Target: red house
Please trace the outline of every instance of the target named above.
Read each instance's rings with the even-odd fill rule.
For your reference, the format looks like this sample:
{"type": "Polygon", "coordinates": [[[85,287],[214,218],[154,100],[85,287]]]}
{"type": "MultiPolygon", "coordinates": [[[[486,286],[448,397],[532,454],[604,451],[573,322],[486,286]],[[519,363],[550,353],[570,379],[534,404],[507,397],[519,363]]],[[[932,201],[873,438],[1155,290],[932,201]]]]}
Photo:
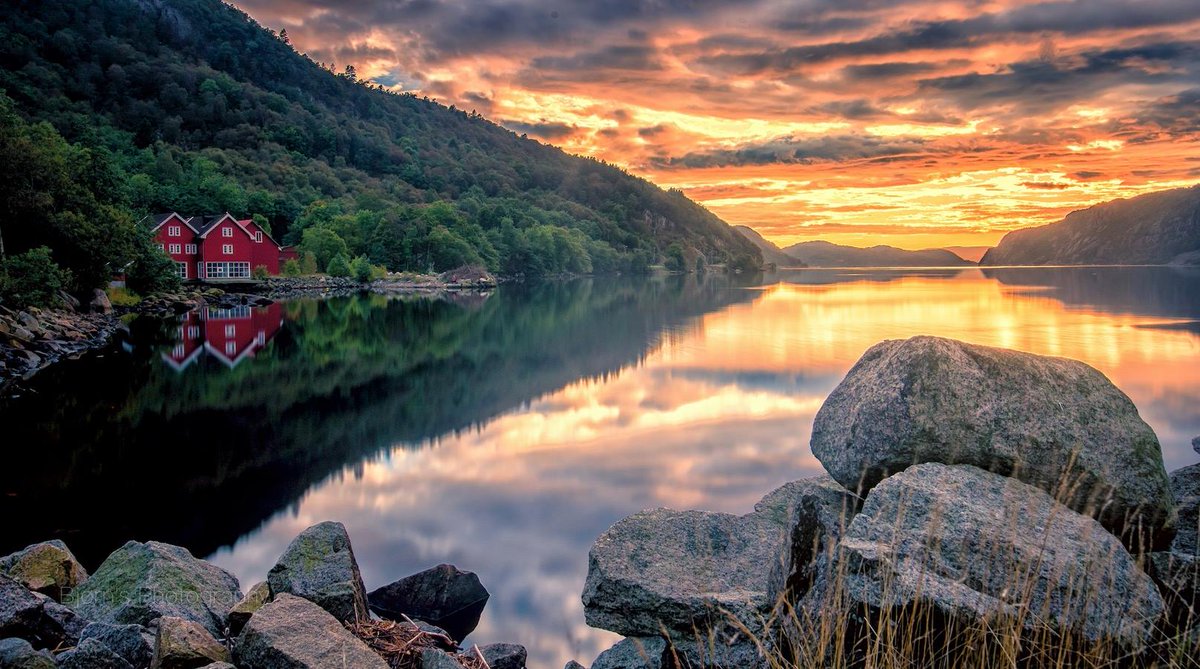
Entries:
{"type": "Polygon", "coordinates": [[[228,213],[219,216],[186,218],[172,212],[150,216],[143,220],[154,233],[159,247],[177,263],[180,278],[187,280],[212,280],[249,279],[254,268],[261,266],[270,274],[278,274],[283,263],[298,256],[293,248],[279,245],[274,239],[251,220],[238,220],[228,213]]]}
{"type": "Polygon", "coordinates": [[[207,354],[231,368],[247,358],[252,357],[260,350],[277,334],[283,323],[281,306],[277,303],[262,307],[241,306],[228,309],[206,308],[188,313],[181,322],[174,347],[168,352],[163,353],[163,360],[180,372],[200,358],[202,354],[207,354]]]}

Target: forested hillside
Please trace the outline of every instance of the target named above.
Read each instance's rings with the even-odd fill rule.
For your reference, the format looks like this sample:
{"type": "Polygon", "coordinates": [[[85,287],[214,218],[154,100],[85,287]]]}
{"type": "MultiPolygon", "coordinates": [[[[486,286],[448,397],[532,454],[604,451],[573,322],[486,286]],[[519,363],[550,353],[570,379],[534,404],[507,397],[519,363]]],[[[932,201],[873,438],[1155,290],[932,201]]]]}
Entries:
{"type": "MultiPolygon", "coordinates": [[[[92,231],[115,230],[132,239],[131,222],[149,212],[176,210],[189,215],[227,211],[265,221],[282,240],[365,256],[393,270],[436,270],[476,262],[505,273],[533,275],[566,272],[636,271],[665,258],[686,258],[688,266],[725,261],[747,267],[759,263],[759,251],[711,213],[676,191],[666,192],[609,164],[574,156],[517,135],[481,117],[414,96],[391,93],[357,80],[352,71],[335,74],[294,51],[290,43],[219,0],[65,0],[6,3],[0,14],[0,88],[11,101],[3,129],[11,144],[35,144],[51,134],[61,149],[49,160],[64,167],[65,189],[89,193],[66,204],[62,193],[26,188],[24,197],[5,190],[2,230],[9,254],[45,244],[64,265],[76,262],[61,248],[88,246],[77,239],[65,244],[73,226],[51,220],[67,207],[92,231]]],[[[20,180],[24,168],[6,158],[3,178],[20,180]]]]}

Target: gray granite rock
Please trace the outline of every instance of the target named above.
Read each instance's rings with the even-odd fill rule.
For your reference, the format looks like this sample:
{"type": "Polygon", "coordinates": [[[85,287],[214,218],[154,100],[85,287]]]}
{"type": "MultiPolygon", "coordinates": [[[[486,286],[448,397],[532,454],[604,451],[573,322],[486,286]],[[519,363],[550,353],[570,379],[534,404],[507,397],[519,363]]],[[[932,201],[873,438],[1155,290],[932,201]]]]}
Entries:
{"type": "Polygon", "coordinates": [[[478,647],[480,652],[491,669],[525,669],[527,658],[527,649],[522,645],[510,643],[494,643],[478,647]]]}
{"type": "Polygon", "coordinates": [[[1200,620],[1200,542],[1197,535],[1200,530],[1200,463],[1171,472],[1170,478],[1178,515],[1177,534],[1168,550],[1155,553],[1150,557],[1154,575],[1166,602],[1172,627],[1186,626],[1200,620]]]}
{"type": "Polygon", "coordinates": [[[35,650],[29,642],[23,639],[15,638],[0,639],[0,667],[7,669],[56,669],[56,662],[47,650],[35,650]]]}
{"type": "Polygon", "coordinates": [[[789,531],[778,559],[772,563],[768,581],[768,599],[783,614],[807,593],[818,573],[824,566],[862,503],[861,498],[849,492],[829,476],[822,475],[789,483],[770,494],[755,507],[758,513],[778,513],[775,517],[789,531]]]}
{"type": "Polygon", "coordinates": [[[0,576],[0,638],[13,637],[24,639],[37,648],[54,648],[60,645],[71,645],[77,641],[86,622],[73,611],[42,594],[31,591],[19,583],[5,576],[0,576]]]}
{"type": "Polygon", "coordinates": [[[342,523],[327,521],[308,528],[299,534],[289,545],[269,572],[267,579],[272,597],[287,593],[302,597],[317,604],[341,621],[364,620],[369,618],[366,593],[348,534],[342,523]]]}
{"type": "Polygon", "coordinates": [[[588,668],[576,661],[572,660],[568,661],[564,667],[564,669],[586,669],[588,668]]]}
{"type": "Polygon", "coordinates": [[[252,615],[239,636],[235,648],[235,664],[242,669],[325,669],[329,667],[354,667],[358,669],[388,669],[388,665],[382,658],[346,629],[336,618],[319,606],[305,599],[281,592],[272,602],[266,604],[252,615]]]}
{"type": "Polygon", "coordinates": [[[1163,614],[1163,602],[1154,585],[1121,544],[1093,519],[1077,514],[1030,485],[967,465],[920,464],[890,477],[871,490],[860,513],[854,518],[840,544],[841,592],[846,599],[873,611],[912,616],[923,610],[955,621],[1015,620],[1027,629],[1048,630],[1059,635],[1139,649],[1152,639],[1155,621],[1163,614]]]}
{"type": "Polygon", "coordinates": [[[225,616],[230,607],[242,597],[237,579],[231,574],[209,563],[194,557],[184,548],[156,542],[139,543],[131,541],[112,553],[93,575],[71,594],[66,602],[84,617],[94,622],[147,625],[164,615],[188,619],[203,625],[213,636],[220,636],[225,626],[225,616]]]}
{"type": "Polygon", "coordinates": [[[164,616],[158,620],[158,630],[151,669],[196,669],[215,662],[226,662],[232,659],[228,649],[214,638],[204,627],[193,621],[171,616],[164,616]]]}
{"type": "Polygon", "coordinates": [[[134,669],[133,665],[95,639],[88,639],[80,642],[76,647],[61,654],[57,657],[57,661],[59,669],[134,669]]]}
{"type": "Polygon", "coordinates": [[[462,665],[448,652],[434,648],[429,648],[422,651],[420,658],[420,669],[462,669],[462,665]]]}
{"type": "Polygon", "coordinates": [[[88,575],[86,571],[63,542],[58,540],[53,540],[32,545],[10,555],[0,558],[0,572],[32,590],[49,596],[58,601],[62,601],[63,594],[72,590],[86,580],[88,575]]]}
{"type": "Polygon", "coordinates": [[[384,618],[400,619],[402,615],[420,619],[443,629],[453,638],[460,641],[476,628],[490,595],[476,574],[448,564],[442,564],[430,569],[414,574],[372,591],[368,596],[371,609],[384,618]]]}
{"type": "Polygon", "coordinates": [[[91,623],[81,632],[80,640],[94,639],[110,649],[134,666],[139,668],[148,667],[153,659],[155,640],[155,636],[146,628],[139,625],[120,625],[108,623],[91,623]]]}
{"type": "Polygon", "coordinates": [[[833,477],[848,489],[867,491],[889,475],[923,461],[973,465],[1019,479],[1048,492],[1076,511],[1093,516],[1137,553],[1164,547],[1170,542],[1174,524],[1173,506],[1159,442],[1132,402],[1100,372],[1084,363],[926,336],[880,342],[867,351],[825,401],[813,424],[812,451],[833,477]]]}
{"type": "Polygon", "coordinates": [[[646,637],[644,638],[626,638],[601,653],[593,663],[591,669],[676,669],[670,646],[662,637],[646,637]]]}
{"type": "Polygon", "coordinates": [[[237,635],[253,613],[269,600],[271,595],[268,583],[264,581],[255,584],[241,600],[231,608],[227,616],[228,627],[231,635],[237,635]]]}

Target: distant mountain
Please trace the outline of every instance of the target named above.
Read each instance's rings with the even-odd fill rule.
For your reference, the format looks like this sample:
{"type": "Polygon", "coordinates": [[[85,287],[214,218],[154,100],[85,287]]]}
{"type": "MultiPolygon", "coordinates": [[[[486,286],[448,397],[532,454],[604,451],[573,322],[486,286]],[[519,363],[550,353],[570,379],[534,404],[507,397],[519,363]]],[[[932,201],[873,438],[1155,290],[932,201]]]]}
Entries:
{"type": "Polygon", "coordinates": [[[984,265],[1084,265],[1089,264],[1114,265],[1199,264],[1200,260],[1200,185],[1147,194],[1130,199],[1115,200],[1070,213],[1062,220],[1052,224],[1010,232],[980,262],[984,265]]]}
{"type": "Polygon", "coordinates": [[[779,267],[801,267],[805,265],[796,258],[785,253],[775,244],[765,239],[756,230],[744,225],[732,226],[747,239],[761,250],[764,263],[773,263],[779,267]]]}
{"type": "Polygon", "coordinates": [[[977,263],[987,251],[993,247],[987,246],[950,246],[942,248],[953,253],[966,261],[977,263]]]}
{"type": "Polygon", "coordinates": [[[784,248],[783,252],[813,267],[930,267],[961,266],[974,264],[945,249],[929,249],[913,251],[882,245],[866,248],[860,248],[835,244],[823,241],[811,241],[797,244],[784,248]]]}

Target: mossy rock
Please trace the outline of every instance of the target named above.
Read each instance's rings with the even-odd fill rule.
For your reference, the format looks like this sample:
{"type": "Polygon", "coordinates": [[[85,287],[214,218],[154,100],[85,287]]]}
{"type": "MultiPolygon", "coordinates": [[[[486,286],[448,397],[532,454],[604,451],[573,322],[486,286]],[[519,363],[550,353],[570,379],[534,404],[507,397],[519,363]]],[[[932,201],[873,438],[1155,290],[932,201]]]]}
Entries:
{"type": "Polygon", "coordinates": [[[32,590],[46,595],[60,602],[63,596],[84,582],[88,577],[87,572],[63,542],[58,539],[29,546],[22,550],[0,559],[0,572],[32,590]]]}

